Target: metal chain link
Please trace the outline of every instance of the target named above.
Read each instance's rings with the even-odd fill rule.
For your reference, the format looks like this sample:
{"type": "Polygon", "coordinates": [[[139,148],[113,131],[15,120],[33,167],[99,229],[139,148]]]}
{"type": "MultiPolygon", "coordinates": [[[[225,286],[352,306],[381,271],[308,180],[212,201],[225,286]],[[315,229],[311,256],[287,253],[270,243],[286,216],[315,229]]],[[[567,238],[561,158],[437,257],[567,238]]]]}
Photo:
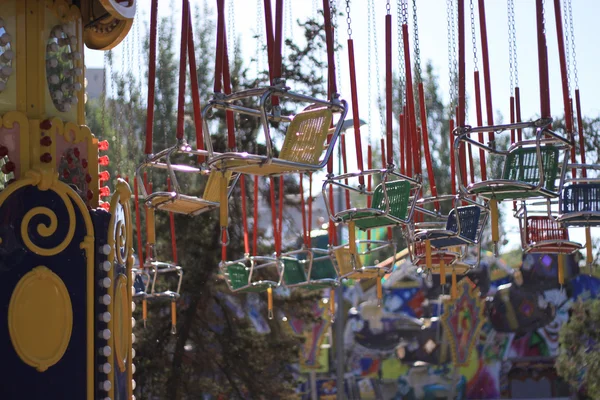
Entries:
{"type": "Polygon", "coordinates": [[[568,2],[568,9],[570,25],[571,48],[572,53],[573,65],[573,72],[574,76],[575,90],[579,90],[577,64],[576,49],[573,18],[572,8],[572,4],[571,0],[567,0],[568,2]]]}
{"type": "MultiPolygon", "coordinates": [[[[473,0],[470,0],[470,8],[471,30],[472,42],[473,52],[473,56],[474,70],[477,71],[478,69],[478,60],[477,51],[476,32],[475,26],[474,9],[474,4],[473,0]]],[[[509,2],[513,0],[508,0],[509,2]]]]}
{"type": "Polygon", "coordinates": [[[406,72],[405,69],[405,65],[404,54],[402,45],[403,41],[402,22],[402,0],[397,0],[397,31],[398,53],[398,61],[400,72],[399,80],[400,92],[399,98],[400,102],[400,107],[401,113],[405,103],[404,99],[405,93],[405,76],[406,72]]]}
{"type": "MultiPolygon", "coordinates": [[[[337,68],[335,69],[336,73],[336,80],[338,88],[338,93],[343,93],[343,82],[341,78],[340,57],[340,51],[335,51],[334,48],[335,60],[337,68]]],[[[332,23],[336,30],[339,25],[339,16],[337,12],[337,4],[333,4],[333,10],[331,15],[336,17],[332,23]]],[[[340,48],[340,44],[339,39],[340,35],[336,35],[334,29],[334,39],[335,49],[340,48]]]]}
{"type": "Polygon", "coordinates": [[[351,39],[352,33],[351,25],[350,8],[350,0],[346,0],[346,11],[347,19],[346,17],[347,26],[348,38],[351,39]]]}
{"type": "Polygon", "coordinates": [[[284,27],[285,33],[284,40],[282,44],[283,50],[283,57],[285,60],[285,54],[287,49],[285,43],[285,39],[289,39],[293,38],[293,21],[292,2],[288,1],[284,3],[285,11],[286,19],[285,17],[286,22],[284,23],[284,27]]]}
{"type": "Polygon", "coordinates": [[[516,30],[516,25],[514,7],[514,0],[510,0],[513,4],[511,19],[512,33],[513,41],[512,45],[513,51],[513,63],[514,75],[515,87],[519,87],[518,61],[517,41],[516,30]]]}
{"type": "Polygon", "coordinates": [[[567,75],[568,93],[571,94],[571,64],[570,60],[571,56],[569,35],[571,31],[569,23],[567,2],[563,2],[563,16],[564,30],[563,28],[565,38],[564,42],[565,46],[566,65],[567,71],[567,75]]]}
{"type": "Polygon", "coordinates": [[[371,145],[372,129],[372,92],[371,94],[372,88],[372,62],[371,64],[372,31],[371,29],[374,9],[373,8],[373,0],[368,0],[367,28],[368,32],[367,39],[368,59],[367,57],[368,71],[368,77],[367,81],[368,87],[368,122],[367,126],[368,130],[368,139],[367,143],[371,145]]]}
{"type": "Polygon", "coordinates": [[[545,36],[546,32],[546,23],[545,6],[545,0],[542,0],[542,17],[543,33],[545,36]]]}
{"type": "Polygon", "coordinates": [[[261,47],[264,42],[263,39],[264,38],[263,33],[264,22],[263,19],[263,11],[262,9],[263,3],[261,0],[257,0],[256,13],[257,22],[256,41],[256,76],[258,81],[261,72],[262,64],[262,57],[259,55],[263,54],[263,50],[261,47]]]}
{"type": "Polygon", "coordinates": [[[418,28],[416,0],[413,0],[412,4],[413,12],[413,22],[414,28],[413,26],[414,38],[414,48],[415,60],[416,74],[417,82],[420,83],[422,82],[422,74],[420,53],[419,34],[418,28]]]}
{"type": "Polygon", "coordinates": [[[231,65],[235,65],[235,61],[239,53],[237,37],[236,38],[235,19],[235,9],[233,1],[228,1],[228,13],[227,11],[228,18],[228,27],[227,27],[230,31],[227,36],[228,46],[229,51],[232,51],[233,56],[230,60],[231,65]]]}
{"type": "Polygon", "coordinates": [[[454,63],[454,61],[456,54],[455,42],[454,21],[454,0],[447,0],[447,26],[448,48],[448,56],[449,78],[449,92],[451,113],[453,112],[455,99],[456,96],[455,89],[454,63]]]}
{"type": "Polygon", "coordinates": [[[515,37],[513,35],[514,11],[514,4],[513,0],[507,0],[508,30],[509,59],[509,73],[510,95],[513,96],[514,94],[514,72],[513,61],[515,57],[514,50],[515,37]]]}
{"type": "Polygon", "coordinates": [[[401,5],[402,11],[401,9],[402,17],[402,23],[404,24],[408,24],[408,0],[401,0],[401,5]]]}
{"type": "Polygon", "coordinates": [[[391,7],[390,0],[387,0],[386,5],[386,14],[389,15],[391,14],[391,7]]]}
{"type": "Polygon", "coordinates": [[[376,80],[377,106],[379,111],[380,123],[380,132],[383,137],[385,130],[384,106],[382,101],[381,90],[379,63],[378,40],[377,28],[377,24],[375,16],[375,9],[373,4],[373,16],[371,19],[372,27],[371,29],[373,37],[373,43],[375,64],[376,80]]]}

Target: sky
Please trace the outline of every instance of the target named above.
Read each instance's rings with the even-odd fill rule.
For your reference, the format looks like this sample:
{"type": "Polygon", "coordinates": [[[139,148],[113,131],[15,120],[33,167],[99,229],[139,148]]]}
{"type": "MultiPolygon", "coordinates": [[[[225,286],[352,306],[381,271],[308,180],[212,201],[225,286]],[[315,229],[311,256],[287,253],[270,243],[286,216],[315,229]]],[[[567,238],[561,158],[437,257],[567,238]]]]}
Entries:
{"type": "MultiPolygon", "coordinates": [[[[386,11],[386,0],[355,0],[350,2],[350,11],[352,34],[356,56],[360,118],[369,123],[362,129],[363,143],[371,136],[376,142],[383,131],[376,102],[377,93],[385,91],[385,64],[384,22],[386,11]],[[369,16],[374,18],[376,29],[369,29],[369,16]],[[369,13],[370,3],[375,12],[369,13]]],[[[597,76],[599,68],[598,43],[600,36],[600,0],[572,0],[573,36],[575,40],[577,71],[583,114],[590,117],[600,116],[600,80],[597,76]]],[[[514,0],[518,80],[521,93],[522,115],[525,120],[539,115],[539,92],[535,8],[535,0],[514,0]]],[[[510,77],[507,0],[487,0],[485,4],[493,106],[496,115],[501,114],[506,122],[509,116],[510,77]]],[[[433,64],[444,99],[449,100],[447,12],[447,0],[416,0],[421,62],[424,68],[426,61],[433,64]]],[[[244,58],[249,59],[257,53],[257,42],[253,37],[259,28],[263,33],[262,0],[226,0],[228,39],[239,37],[244,58]]],[[[149,20],[150,1],[138,1],[137,19],[130,33],[123,43],[115,48],[113,68],[126,70],[139,69],[135,62],[146,63],[141,56],[140,46],[149,20]]],[[[558,118],[564,113],[563,108],[554,8],[554,1],[545,0],[546,33],[548,50],[551,105],[552,115],[558,118]]],[[[294,24],[296,20],[316,15],[323,2],[319,0],[285,0],[284,36],[299,41],[303,40],[301,28],[294,24]]],[[[348,34],[345,16],[339,19],[340,28],[335,32],[343,48],[335,55],[338,73],[338,89],[343,98],[350,99],[347,47],[348,34]]],[[[466,8],[465,20],[467,96],[474,98],[472,77],[474,68],[469,9],[469,0],[465,0],[466,8]]],[[[396,0],[391,0],[393,35],[393,69],[398,72],[398,53],[396,0]]],[[[159,15],[180,15],[181,0],[159,0],[159,15]]],[[[103,68],[103,52],[85,49],[85,60],[87,68],[103,68]]],[[[481,39],[479,33],[477,0],[473,0],[476,25],[478,68],[483,71],[481,60],[481,39]]],[[[513,221],[506,226],[510,233],[507,248],[518,247],[517,225],[513,221]]],[[[472,103],[468,109],[467,122],[475,126],[475,112],[472,103]]],[[[410,1],[409,26],[412,52],[413,28],[412,1],[410,1]]],[[[575,89],[573,65],[574,61],[571,55],[571,91],[575,89]]],[[[347,140],[349,155],[355,151],[351,140],[347,140]]],[[[346,1],[337,0],[340,9],[345,12],[346,1]]],[[[190,0],[193,7],[203,4],[204,0],[190,0]]],[[[582,232],[575,232],[573,239],[581,238],[582,232]]],[[[207,100],[212,93],[205,93],[200,96],[207,100]]],[[[265,65],[266,54],[259,59],[265,65]]],[[[194,25],[207,21],[193,21],[194,25]]],[[[179,24],[174,31],[179,32],[179,24]]]]}

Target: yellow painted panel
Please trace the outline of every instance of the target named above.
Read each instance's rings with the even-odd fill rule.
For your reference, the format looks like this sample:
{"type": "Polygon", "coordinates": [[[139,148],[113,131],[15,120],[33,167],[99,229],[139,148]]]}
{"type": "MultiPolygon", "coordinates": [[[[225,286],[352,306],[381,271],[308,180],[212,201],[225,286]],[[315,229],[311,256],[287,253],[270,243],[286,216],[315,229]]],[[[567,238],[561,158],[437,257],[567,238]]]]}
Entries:
{"type": "Polygon", "coordinates": [[[9,331],[12,344],[20,358],[27,364],[42,372],[58,362],[64,354],[70,340],[73,322],[73,315],[71,302],[68,291],[60,277],[44,266],[38,266],[28,273],[17,283],[10,300],[8,313],[9,331]]]}
{"type": "Polygon", "coordinates": [[[114,304],[114,322],[113,326],[114,330],[114,345],[118,368],[121,372],[125,372],[128,357],[129,347],[129,338],[131,335],[131,330],[129,329],[130,321],[128,310],[131,306],[128,296],[127,278],[121,274],[116,281],[114,304]]]}

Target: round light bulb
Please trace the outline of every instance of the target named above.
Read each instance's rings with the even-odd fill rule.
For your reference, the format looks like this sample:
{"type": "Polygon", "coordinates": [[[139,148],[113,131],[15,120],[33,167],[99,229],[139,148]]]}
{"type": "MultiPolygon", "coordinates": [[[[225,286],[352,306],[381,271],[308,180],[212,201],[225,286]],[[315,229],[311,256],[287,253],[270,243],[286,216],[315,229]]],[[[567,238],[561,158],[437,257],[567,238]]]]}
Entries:
{"type": "Polygon", "coordinates": [[[111,296],[108,294],[104,294],[100,299],[101,303],[105,305],[109,305],[111,302],[111,296]]]}
{"type": "Polygon", "coordinates": [[[106,244],[101,247],[100,246],[100,251],[103,255],[107,255],[110,254],[111,248],[112,247],[108,244],[106,244]]]}
{"type": "Polygon", "coordinates": [[[112,351],[110,346],[103,346],[99,351],[99,353],[101,356],[108,357],[112,354],[112,351]]]}
{"type": "Polygon", "coordinates": [[[111,314],[107,311],[108,312],[104,312],[99,315],[99,320],[104,322],[107,323],[111,320],[111,314]]]}
{"type": "Polygon", "coordinates": [[[101,280],[101,286],[105,288],[109,288],[111,285],[111,279],[107,277],[106,277],[101,280]]]}
{"type": "Polygon", "coordinates": [[[110,390],[112,386],[110,381],[106,380],[100,384],[100,389],[106,391],[110,391],[110,390]]]}
{"type": "Polygon", "coordinates": [[[100,264],[100,268],[106,272],[110,271],[112,264],[107,260],[106,260],[101,263],[100,264]]]}
{"type": "Polygon", "coordinates": [[[111,336],[111,331],[109,329],[105,329],[101,331],[100,336],[101,338],[105,340],[109,340],[111,336]]]}

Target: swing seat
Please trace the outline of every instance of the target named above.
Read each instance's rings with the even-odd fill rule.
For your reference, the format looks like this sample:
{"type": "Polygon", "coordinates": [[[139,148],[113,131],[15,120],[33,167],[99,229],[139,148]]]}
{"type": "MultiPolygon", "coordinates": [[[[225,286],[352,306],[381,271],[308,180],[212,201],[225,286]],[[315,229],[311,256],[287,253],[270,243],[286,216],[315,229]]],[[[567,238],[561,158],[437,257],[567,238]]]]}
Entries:
{"type": "Polygon", "coordinates": [[[372,208],[364,210],[350,210],[338,214],[344,223],[350,220],[355,221],[356,227],[364,231],[375,228],[408,223],[407,216],[409,212],[408,208],[411,192],[411,182],[404,180],[398,180],[390,182],[386,182],[385,187],[387,194],[387,203],[383,189],[383,184],[379,184],[373,193],[372,208]],[[389,205],[389,212],[386,212],[386,205],[389,205]]]}
{"type": "Polygon", "coordinates": [[[194,196],[183,195],[176,192],[156,192],[149,195],[146,199],[146,204],[156,209],[181,214],[194,216],[219,207],[220,195],[220,187],[222,179],[226,179],[229,183],[228,187],[231,188],[232,177],[232,173],[228,171],[224,173],[217,171],[211,171],[208,178],[202,198],[194,196]]]}
{"type": "Polygon", "coordinates": [[[526,218],[526,244],[524,247],[524,252],[529,253],[562,254],[571,254],[581,249],[582,245],[578,243],[570,241],[567,228],[561,225],[555,218],[547,216],[531,216],[526,218]]]}
{"type": "MultiPolygon", "coordinates": [[[[439,270],[439,265],[443,259],[446,268],[460,259],[461,255],[460,249],[455,249],[458,251],[453,251],[453,249],[445,249],[441,250],[432,248],[432,268],[439,270]]],[[[420,267],[426,267],[426,257],[425,242],[415,242],[414,245],[413,264],[420,267]]],[[[434,271],[431,272],[435,273],[434,271]]]]}
{"type": "Polygon", "coordinates": [[[379,278],[383,276],[389,271],[385,268],[374,266],[363,266],[359,255],[353,256],[350,252],[349,245],[344,245],[333,250],[340,274],[341,278],[351,279],[355,280],[372,279],[379,278]]]}
{"type": "Polygon", "coordinates": [[[311,262],[308,260],[303,260],[293,257],[282,257],[282,261],[284,266],[284,281],[287,287],[303,287],[309,290],[319,290],[334,287],[339,285],[338,275],[332,263],[331,258],[327,257],[319,257],[323,260],[313,260],[311,268],[310,279],[307,279],[306,264],[311,262]]]}
{"type": "Polygon", "coordinates": [[[600,183],[580,183],[567,186],[563,189],[561,197],[561,215],[556,219],[566,226],[593,227],[600,226],[600,183]]]}
{"type": "Polygon", "coordinates": [[[266,280],[262,280],[251,282],[250,269],[242,262],[234,262],[226,266],[226,276],[232,292],[237,292],[248,293],[252,292],[256,293],[261,292],[265,292],[270,287],[277,287],[279,283],[266,280]]]}
{"type": "Polygon", "coordinates": [[[442,249],[455,246],[476,244],[480,221],[482,215],[480,207],[475,205],[470,205],[452,209],[448,217],[445,229],[437,229],[425,230],[418,232],[416,236],[418,240],[430,240],[432,247],[442,249]],[[460,220],[460,233],[458,230],[458,221],[456,217],[456,210],[458,210],[458,217],[460,220]]]}
{"type": "Polygon", "coordinates": [[[309,107],[293,117],[288,127],[282,147],[278,158],[271,158],[267,156],[233,152],[223,153],[209,160],[208,165],[213,168],[223,171],[234,171],[250,175],[269,176],[301,172],[308,172],[320,170],[323,164],[320,160],[325,148],[325,144],[333,118],[332,110],[326,107],[309,107]]]}
{"type": "Polygon", "coordinates": [[[557,147],[545,144],[541,149],[543,173],[544,180],[540,186],[540,169],[538,164],[536,147],[515,147],[508,154],[505,161],[502,178],[473,183],[467,186],[467,194],[476,195],[486,199],[507,200],[516,200],[536,197],[553,198],[559,196],[555,189],[555,183],[558,173],[559,151],[557,147]]]}
{"type": "Polygon", "coordinates": [[[145,262],[144,266],[151,280],[151,291],[144,296],[149,300],[155,300],[166,299],[177,300],[180,296],[180,292],[183,276],[183,270],[181,266],[169,263],[156,261],[145,262]],[[174,272],[177,276],[177,285],[175,291],[169,290],[165,290],[161,291],[156,289],[156,284],[158,280],[159,276],[166,274],[173,274],[174,272]]]}

